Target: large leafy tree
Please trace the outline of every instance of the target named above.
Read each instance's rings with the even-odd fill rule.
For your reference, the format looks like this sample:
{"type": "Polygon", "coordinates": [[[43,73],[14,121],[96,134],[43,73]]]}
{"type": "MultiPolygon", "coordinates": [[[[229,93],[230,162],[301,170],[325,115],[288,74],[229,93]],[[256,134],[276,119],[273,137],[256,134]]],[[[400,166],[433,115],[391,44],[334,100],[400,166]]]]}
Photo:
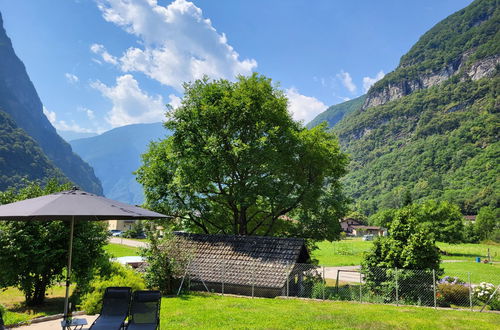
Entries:
{"type": "MultiPolygon", "coordinates": [[[[66,266],[68,250],[69,224],[61,221],[6,221],[0,223],[0,265],[4,265],[0,274],[0,287],[17,286],[24,294],[27,305],[38,305],[44,302],[46,290],[57,280],[61,280],[66,266]]],[[[103,248],[107,240],[107,232],[102,222],[77,222],[75,226],[72,275],[78,284],[85,284],[89,279],[95,266],[104,258],[105,254],[103,248]]],[[[45,195],[71,188],[70,184],[61,185],[55,180],[49,180],[44,187],[34,182],[28,183],[24,188],[17,190],[11,189],[0,193],[0,204],[4,204],[45,195]]]]}
{"type": "Polygon", "coordinates": [[[341,152],[336,137],[323,126],[308,130],[290,117],[286,96],[264,76],[254,74],[248,77],[239,76],[236,82],[224,80],[211,81],[206,78],[185,85],[185,94],[181,106],[168,112],[165,126],[173,132],[172,136],[162,141],[151,144],[148,152],[143,157],[143,164],[137,172],[138,180],[144,187],[147,203],[156,210],[173,216],[182,228],[209,233],[230,233],[244,235],[300,235],[317,239],[335,239],[339,233],[338,218],[344,214],[346,203],[338,180],[346,172],[347,156],[341,152]]]}

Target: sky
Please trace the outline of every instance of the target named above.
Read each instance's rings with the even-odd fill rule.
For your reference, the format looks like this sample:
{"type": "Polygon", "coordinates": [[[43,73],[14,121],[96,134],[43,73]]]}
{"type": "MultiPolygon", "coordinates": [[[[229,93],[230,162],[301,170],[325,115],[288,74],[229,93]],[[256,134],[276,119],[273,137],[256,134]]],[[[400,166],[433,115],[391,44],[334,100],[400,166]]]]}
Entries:
{"type": "Polygon", "coordinates": [[[183,93],[182,84],[205,76],[234,80],[237,75],[246,75],[257,72],[271,78],[286,93],[293,118],[307,123],[329,106],[363,95],[372,84],[397,67],[399,60],[424,33],[441,20],[470,4],[472,0],[428,0],[410,1],[388,0],[192,0],[16,0],[0,0],[0,9],[4,22],[4,26],[18,56],[24,63],[44,106],[44,113],[59,131],[83,133],[99,133],[128,124],[157,122],[164,120],[167,103],[174,107],[179,106],[183,93]]]}

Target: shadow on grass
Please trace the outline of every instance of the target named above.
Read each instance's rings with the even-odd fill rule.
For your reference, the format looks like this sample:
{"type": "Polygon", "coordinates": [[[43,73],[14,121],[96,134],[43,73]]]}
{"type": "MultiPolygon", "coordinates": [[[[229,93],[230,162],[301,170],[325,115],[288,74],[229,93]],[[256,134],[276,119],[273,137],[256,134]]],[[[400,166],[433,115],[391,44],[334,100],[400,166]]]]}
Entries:
{"type": "Polygon", "coordinates": [[[11,311],[18,313],[22,313],[31,315],[36,316],[42,316],[58,314],[63,313],[64,305],[64,297],[54,297],[52,298],[46,298],[44,304],[37,306],[28,306],[23,303],[19,303],[8,309],[11,311]]]}

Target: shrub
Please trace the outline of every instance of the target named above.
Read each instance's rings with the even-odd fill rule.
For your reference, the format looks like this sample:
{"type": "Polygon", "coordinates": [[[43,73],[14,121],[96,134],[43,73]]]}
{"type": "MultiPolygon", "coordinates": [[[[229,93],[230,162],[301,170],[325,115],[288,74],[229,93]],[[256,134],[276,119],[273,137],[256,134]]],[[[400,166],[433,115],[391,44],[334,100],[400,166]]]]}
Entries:
{"type": "Polygon", "coordinates": [[[475,298],[482,302],[487,302],[487,301],[491,295],[495,291],[495,287],[493,284],[485,282],[481,282],[478,286],[474,287],[473,292],[475,298]]]}
{"type": "Polygon", "coordinates": [[[142,256],[146,258],[147,264],[145,271],[145,279],[147,287],[151,289],[158,289],[164,294],[168,294],[173,292],[177,285],[178,280],[183,276],[186,268],[195,251],[186,248],[190,245],[186,244],[184,238],[169,234],[160,239],[151,234],[149,247],[142,251],[142,256]]]}
{"type": "Polygon", "coordinates": [[[105,289],[108,287],[120,286],[131,287],[133,291],[137,290],[141,290],[145,288],[144,280],[140,274],[128,267],[123,266],[117,263],[113,263],[112,268],[112,274],[109,278],[105,278],[98,276],[89,283],[91,290],[82,297],[82,303],[78,306],[88,314],[92,315],[100,312],[102,305],[102,299],[105,289]]]}
{"type": "Polygon", "coordinates": [[[457,277],[451,277],[447,276],[440,280],[437,286],[438,300],[439,306],[444,307],[448,307],[452,304],[462,306],[466,306],[470,303],[470,299],[469,286],[462,281],[457,277]]]}

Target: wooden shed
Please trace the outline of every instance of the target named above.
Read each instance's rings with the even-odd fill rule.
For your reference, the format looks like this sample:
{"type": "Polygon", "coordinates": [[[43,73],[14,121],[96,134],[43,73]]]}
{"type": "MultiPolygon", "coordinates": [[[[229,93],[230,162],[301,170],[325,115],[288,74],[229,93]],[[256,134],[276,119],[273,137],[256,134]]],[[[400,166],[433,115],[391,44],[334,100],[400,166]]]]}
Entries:
{"type": "Polygon", "coordinates": [[[184,238],[188,249],[194,252],[187,269],[187,274],[192,289],[247,295],[252,295],[264,297],[274,297],[284,295],[299,295],[304,289],[304,276],[312,266],[306,264],[311,260],[303,238],[285,238],[254,236],[191,234],[176,231],[177,236],[184,238]]]}

